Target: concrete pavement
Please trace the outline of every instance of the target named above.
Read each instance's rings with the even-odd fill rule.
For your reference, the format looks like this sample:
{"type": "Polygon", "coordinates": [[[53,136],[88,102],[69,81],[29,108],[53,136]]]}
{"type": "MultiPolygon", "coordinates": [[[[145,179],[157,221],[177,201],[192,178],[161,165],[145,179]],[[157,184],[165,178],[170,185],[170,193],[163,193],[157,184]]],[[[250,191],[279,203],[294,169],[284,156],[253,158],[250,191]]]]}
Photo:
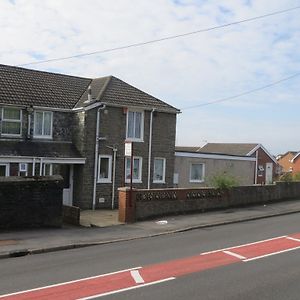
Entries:
{"type": "MultiPolygon", "coordinates": [[[[254,206],[241,208],[234,208],[197,214],[172,216],[164,217],[154,220],[139,222],[132,224],[126,224],[113,225],[108,221],[109,226],[105,227],[95,227],[106,224],[95,224],[91,227],[77,227],[67,226],[57,229],[40,229],[20,230],[0,231],[0,258],[6,258],[26,255],[77,248],[143,238],[201,228],[258,219],[275,216],[300,212],[300,200],[290,200],[271,204],[254,206]]],[[[106,211],[114,219],[117,215],[117,211],[106,211]]],[[[118,224],[117,220],[115,218],[112,224],[118,224]]]]}

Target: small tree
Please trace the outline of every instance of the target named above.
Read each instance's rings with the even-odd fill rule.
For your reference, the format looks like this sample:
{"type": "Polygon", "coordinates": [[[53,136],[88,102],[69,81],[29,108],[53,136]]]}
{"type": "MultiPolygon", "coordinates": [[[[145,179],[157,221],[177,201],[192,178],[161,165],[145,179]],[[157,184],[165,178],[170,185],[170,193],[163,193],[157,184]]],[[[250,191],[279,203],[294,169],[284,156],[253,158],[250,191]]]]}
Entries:
{"type": "Polygon", "coordinates": [[[212,186],[219,189],[229,189],[233,187],[238,185],[238,181],[234,177],[225,173],[223,174],[218,174],[212,177],[211,182],[212,186]]]}

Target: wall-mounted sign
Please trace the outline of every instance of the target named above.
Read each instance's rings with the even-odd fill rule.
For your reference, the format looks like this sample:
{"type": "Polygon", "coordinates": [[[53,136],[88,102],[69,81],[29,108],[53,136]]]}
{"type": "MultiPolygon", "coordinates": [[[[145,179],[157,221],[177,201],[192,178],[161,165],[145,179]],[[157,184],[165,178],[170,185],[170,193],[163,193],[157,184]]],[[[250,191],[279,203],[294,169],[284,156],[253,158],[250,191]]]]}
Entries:
{"type": "Polygon", "coordinates": [[[125,142],[125,156],[131,157],[132,155],[132,142],[125,142]]]}

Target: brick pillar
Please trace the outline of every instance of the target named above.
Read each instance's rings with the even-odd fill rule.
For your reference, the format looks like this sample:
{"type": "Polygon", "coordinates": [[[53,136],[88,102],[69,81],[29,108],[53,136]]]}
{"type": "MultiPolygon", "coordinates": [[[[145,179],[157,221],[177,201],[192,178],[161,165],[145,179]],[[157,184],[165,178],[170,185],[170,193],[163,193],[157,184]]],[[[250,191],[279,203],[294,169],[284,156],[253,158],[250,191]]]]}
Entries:
{"type": "Polygon", "coordinates": [[[135,194],[133,189],[132,193],[132,199],[130,199],[130,188],[126,187],[123,187],[118,189],[119,193],[119,221],[125,223],[131,223],[135,222],[135,194]]]}

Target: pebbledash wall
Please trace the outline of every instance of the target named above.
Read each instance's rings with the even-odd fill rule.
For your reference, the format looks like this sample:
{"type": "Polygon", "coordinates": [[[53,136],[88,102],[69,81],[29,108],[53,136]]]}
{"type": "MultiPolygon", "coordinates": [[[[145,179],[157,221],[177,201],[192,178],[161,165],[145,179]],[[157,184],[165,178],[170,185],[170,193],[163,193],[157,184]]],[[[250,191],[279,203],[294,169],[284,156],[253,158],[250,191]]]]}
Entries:
{"type": "MultiPolygon", "coordinates": [[[[77,135],[72,138],[77,148],[86,159],[85,165],[81,165],[75,166],[74,187],[74,205],[78,206],[83,209],[90,209],[92,205],[94,175],[96,122],[97,108],[84,113],[78,112],[74,118],[74,128],[77,135]]],[[[174,161],[176,126],[176,113],[155,112],[153,116],[153,123],[150,182],[152,188],[169,188],[173,187],[174,161]],[[159,184],[153,182],[153,165],[155,157],[166,158],[166,166],[165,183],[159,184]]],[[[125,173],[124,166],[125,162],[124,151],[124,143],[126,139],[126,108],[118,107],[106,106],[106,108],[100,111],[100,127],[99,155],[109,155],[113,158],[112,146],[117,149],[116,158],[116,174],[114,207],[118,207],[118,188],[124,186],[128,185],[125,181],[125,173]]],[[[133,183],[134,188],[147,188],[148,174],[148,163],[150,120],[150,110],[144,110],[144,137],[142,142],[133,142],[133,150],[134,156],[142,157],[142,179],[140,183],[133,183]]],[[[96,208],[112,208],[112,182],[106,183],[101,183],[97,182],[96,191],[96,208]]]]}
{"type": "Polygon", "coordinates": [[[40,227],[62,227],[62,195],[63,189],[61,176],[57,175],[56,176],[34,177],[0,177],[0,228],[17,228],[40,227]]]}
{"type": "Polygon", "coordinates": [[[277,182],[277,184],[260,186],[247,186],[235,187],[228,190],[220,190],[212,188],[186,189],[144,190],[133,190],[131,199],[130,196],[130,191],[127,187],[119,189],[119,220],[122,222],[133,222],[167,215],[182,214],[197,212],[202,212],[210,210],[244,206],[255,204],[282,201],[296,198],[300,199],[300,182],[277,182]]]}

